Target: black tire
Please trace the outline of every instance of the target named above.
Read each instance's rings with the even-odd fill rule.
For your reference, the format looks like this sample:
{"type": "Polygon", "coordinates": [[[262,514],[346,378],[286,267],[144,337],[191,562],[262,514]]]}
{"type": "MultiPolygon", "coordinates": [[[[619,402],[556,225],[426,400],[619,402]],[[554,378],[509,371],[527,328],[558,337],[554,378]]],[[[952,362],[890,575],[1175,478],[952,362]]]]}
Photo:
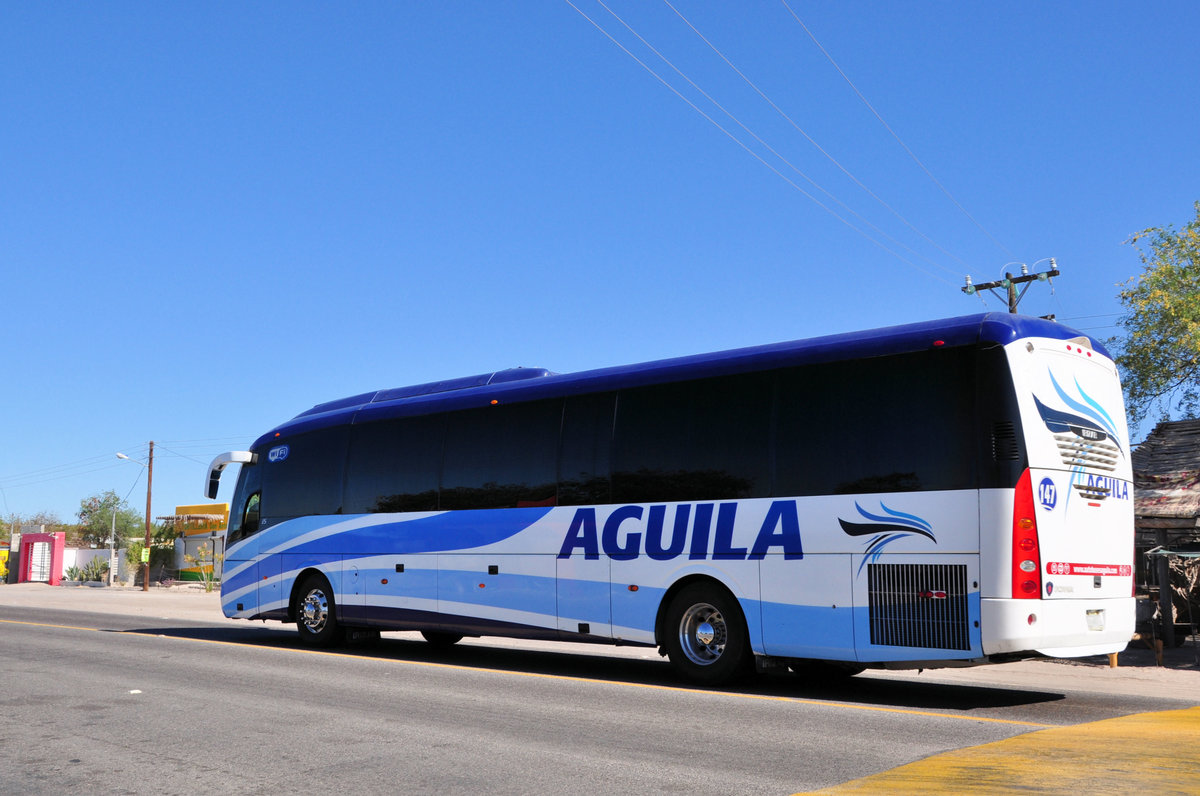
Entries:
{"type": "Polygon", "coordinates": [[[438,649],[444,649],[452,646],[461,641],[464,636],[460,634],[442,631],[424,630],[420,633],[430,645],[438,649]]]}
{"type": "Polygon", "coordinates": [[[694,683],[711,686],[725,684],[747,675],[752,669],[753,662],[745,620],[739,604],[727,590],[715,584],[697,583],[685,587],[671,600],[664,618],[662,643],[672,664],[684,678],[694,683]]]}
{"type": "Polygon", "coordinates": [[[344,637],[341,627],[336,618],[336,605],[333,592],[327,580],[321,575],[313,574],[305,578],[297,592],[294,614],[301,642],[306,646],[320,648],[332,647],[340,643],[344,637]]]}

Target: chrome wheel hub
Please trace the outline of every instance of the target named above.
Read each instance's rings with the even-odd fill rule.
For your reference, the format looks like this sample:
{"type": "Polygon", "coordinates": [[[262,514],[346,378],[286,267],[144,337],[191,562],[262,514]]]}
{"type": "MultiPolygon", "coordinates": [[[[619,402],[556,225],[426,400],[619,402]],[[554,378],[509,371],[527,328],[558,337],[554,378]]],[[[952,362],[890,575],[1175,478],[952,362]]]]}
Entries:
{"type": "Polygon", "coordinates": [[[728,635],[728,630],[723,616],[715,607],[707,603],[699,603],[690,607],[682,616],[679,627],[679,642],[684,655],[693,663],[700,665],[708,665],[717,661],[723,654],[728,635]]]}
{"type": "Polygon", "coordinates": [[[326,595],[319,589],[312,589],[304,598],[300,607],[300,618],[305,628],[314,633],[319,633],[324,627],[328,618],[328,601],[326,595]]]}

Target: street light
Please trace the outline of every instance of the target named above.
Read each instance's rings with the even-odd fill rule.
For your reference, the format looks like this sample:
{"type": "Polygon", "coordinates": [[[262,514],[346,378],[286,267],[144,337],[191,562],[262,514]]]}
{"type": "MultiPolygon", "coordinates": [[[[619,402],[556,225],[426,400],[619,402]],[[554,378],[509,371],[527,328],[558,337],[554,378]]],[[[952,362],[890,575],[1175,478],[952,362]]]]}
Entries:
{"type": "Polygon", "coordinates": [[[151,546],[151,503],[154,441],[149,441],[148,464],[143,463],[118,452],[116,456],[120,459],[134,462],[147,468],[147,494],[146,503],[145,526],[143,577],[143,591],[148,592],[149,588],[149,576],[150,570],[148,554],[151,546]]]}

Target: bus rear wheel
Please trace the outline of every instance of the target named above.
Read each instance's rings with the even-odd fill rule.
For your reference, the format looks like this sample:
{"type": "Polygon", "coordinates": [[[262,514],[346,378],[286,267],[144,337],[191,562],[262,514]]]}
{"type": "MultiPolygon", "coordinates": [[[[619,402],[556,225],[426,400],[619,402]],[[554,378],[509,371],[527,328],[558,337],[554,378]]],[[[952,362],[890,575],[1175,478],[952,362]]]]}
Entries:
{"type": "Polygon", "coordinates": [[[730,682],[748,673],[752,659],[745,620],[736,599],[724,589],[715,585],[697,583],[685,587],[671,600],[665,617],[663,645],[672,664],[683,677],[697,684],[718,685],[730,682]]]}
{"type": "Polygon", "coordinates": [[[297,595],[297,601],[294,614],[301,641],[304,645],[312,647],[328,647],[336,645],[342,638],[342,630],[336,617],[336,605],[332,590],[327,580],[321,575],[310,575],[302,583],[297,595]]]}

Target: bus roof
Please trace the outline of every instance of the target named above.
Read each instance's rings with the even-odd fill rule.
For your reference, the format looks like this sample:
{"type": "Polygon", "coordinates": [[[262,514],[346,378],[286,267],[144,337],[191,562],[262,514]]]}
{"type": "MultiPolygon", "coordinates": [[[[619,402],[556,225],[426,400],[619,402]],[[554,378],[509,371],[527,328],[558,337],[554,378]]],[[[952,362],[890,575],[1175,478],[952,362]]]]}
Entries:
{"type": "Polygon", "coordinates": [[[337,425],[485,406],[493,402],[509,403],[580,394],[800,365],[916,352],[938,346],[952,347],[988,343],[1004,345],[1023,338],[1034,337],[1067,340],[1085,340],[1096,352],[1110,356],[1099,340],[1055,322],[1036,318],[1000,313],[989,313],[868,330],[559,375],[541,368],[513,368],[479,375],[365,393],[317,405],[259,438],[256,447],[276,437],[337,425]]]}

